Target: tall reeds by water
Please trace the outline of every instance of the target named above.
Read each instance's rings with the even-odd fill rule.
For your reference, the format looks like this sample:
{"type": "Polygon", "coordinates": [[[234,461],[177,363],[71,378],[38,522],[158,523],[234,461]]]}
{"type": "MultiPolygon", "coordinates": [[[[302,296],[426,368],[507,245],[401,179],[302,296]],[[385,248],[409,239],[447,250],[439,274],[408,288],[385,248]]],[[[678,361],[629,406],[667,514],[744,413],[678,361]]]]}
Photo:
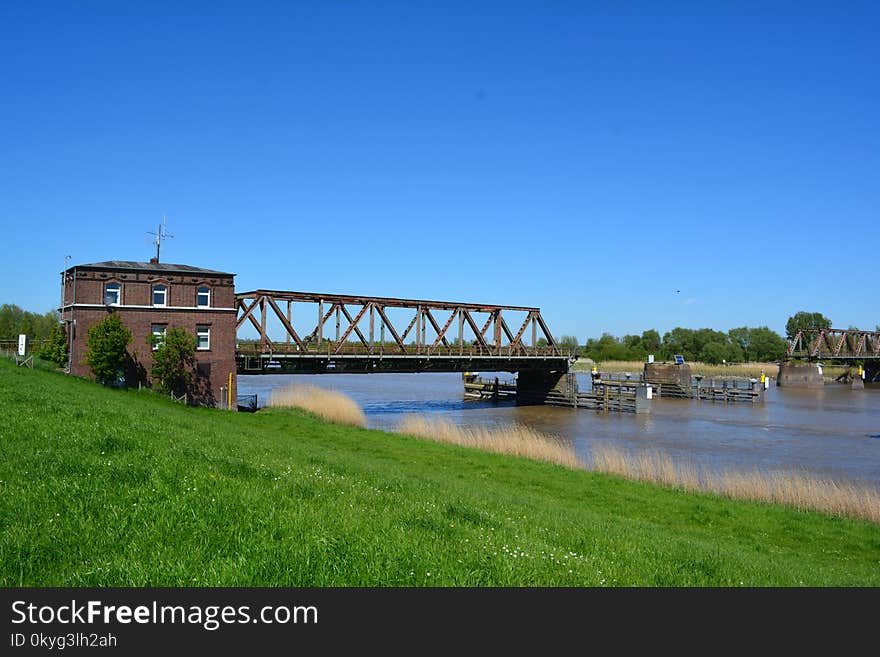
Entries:
{"type": "Polygon", "coordinates": [[[293,384],[282,388],[273,390],[268,403],[269,407],[296,407],[309,411],[330,422],[357,427],[366,427],[367,423],[365,415],[357,403],[345,394],[335,391],[307,385],[293,384]]]}
{"type": "Polygon", "coordinates": [[[816,510],[835,515],[865,519],[880,523],[880,491],[867,485],[833,480],[806,473],[752,471],[748,472],[726,471],[719,472],[685,461],[677,461],[663,452],[632,453],[610,445],[595,445],[591,450],[590,469],[622,477],[690,491],[710,492],[733,498],[781,504],[807,510],[816,510]]]}
{"type": "Polygon", "coordinates": [[[779,504],[806,510],[815,510],[834,515],[864,519],[880,523],[880,491],[867,485],[850,482],[842,482],[805,473],[735,472],[717,472],[685,460],[677,460],[662,452],[629,452],[607,444],[594,446],[586,463],[579,459],[572,446],[561,439],[545,435],[527,426],[515,425],[502,427],[458,426],[445,419],[422,416],[406,416],[397,427],[398,432],[432,440],[549,462],[575,469],[579,468],[692,492],[709,492],[732,498],[779,504]]]}
{"type": "Polygon", "coordinates": [[[580,468],[584,466],[576,455],[572,446],[554,437],[545,435],[527,426],[517,424],[498,427],[473,426],[463,427],[443,418],[418,415],[408,415],[396,427],[396,432],[427,439],[467,447],[471,447],[553,463],[571,468],[580,468]]]}
{"type": "MultiPolygon", "coordinates": [[[[586,461],[580,459],[570,443],[561,438],[544,434],[526,425],[486,426],[460,426],[440,416],[408,415],[395,427],[398,433],[435,441],[547,462],[574,469],[584,469],[692,492],[708,492],[732,498],[779,504],[806,510],[815,510],[834,515],[864,519],[880,523],[880,491],[865,484],[838,481],[806,473],[716,471],[659,451],[629,451],[607,444],[593,445],[586,461]]],[[[268,406],[302,408],[334,423],[363,427],[367,424],[365,415],[356,402],[340,392],[304,385],[293,385],[273,391],[268,406]]]]}

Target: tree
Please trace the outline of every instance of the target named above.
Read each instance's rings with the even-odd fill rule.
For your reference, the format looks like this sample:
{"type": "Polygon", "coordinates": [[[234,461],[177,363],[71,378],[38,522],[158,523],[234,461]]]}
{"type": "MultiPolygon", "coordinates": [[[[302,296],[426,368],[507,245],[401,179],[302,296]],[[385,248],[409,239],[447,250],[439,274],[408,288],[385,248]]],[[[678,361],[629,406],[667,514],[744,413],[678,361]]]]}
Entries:
{"type": "Polygon", "coordinates": [[[664,356],[668,357],[677,354],[681,354],[688,360],[696,360],[699,350],[697,347],[694,330],[681,327],[676,327],[663,335],[663,348],[664,356]]]}
{"type": "Polygon", "coordinates": [[[719,341],[715,341],[709,343],[704,346],[701,352],[701,360],[706,363],[713,364],[719,364],[726,359],[728,352],[727,345],[719,341]]]}
{"type": "MultiPolygon", "coordinates": [[[[153,352],[153,364],[149,373],[158,391],[180,395],[190,392],[195,377],[194,372],[196,364],[196,338],[180,327],[174,327],[167,330],[165,335],[158,344],[158,348],[153,352]]],[[[154,336],[148,336],[148,342],[152,347],[154,336]]]]}
{"type": "Polygon", "coordinates": [[[643,332],[641,338],[641,345],[647,353],[659,353],[661,346],[661,336],[655,329],[650,329],[643,332]]]}
{"type": "Polygon", "coordinates": [[[132,340],[131,330],[125,327],[116,313],[110,313],[105,319],[89,328],[88,333],[85,360],[98,381],[103,384],[115,382],[122,376],[130,359],[127,349],[132,340]]]}
{"type": "Polygon", "coordinates": [[[751,355],[750,360],[761,361],[776,361],[784,358],[787,347],[787,343],[779,334],[765,326],[752,329],[751,346],[750,351],[751,355]]]}
{"type": "Polygon", "coordinates": [[[730,330],[728,334],[732,342],[742,350],[744,359],[749,362],[760,361],[775,361],[784,357],[787,345],[784,339],[778,334],[765,326],[754,328],[744,326],[730,330]]]}
{"type": "Polygon", "coordinates": [[[731,341],[742,349],[746,358],[748,359],[750,355],[750,349],[752,342],[752,330],[748,327],[744,326],[738,328],[730,329],[728,335],[731,341]]]}
{"type": "Polygon", "coordinates": [[[569,335],[563,335],[557,340],[557,344],[561,351],[565,353],[569,352],[572,353],[577,353],[579,345],[576,337],[569,335]]]}
{"type": "Polygon", "coordinates": [[[48,312],[42,315],[23,310],[14,304],[3,304],[0,308],[0,340],[16,340],[19,334],[26,334],[30,340],[34,341],[46,339],[59,319],[55,312],[48,312]]]}
{"type": "Polygon", "coordinates": [[[790,317],[786,323],[786,334],[788,339],[793,339],[799,330],[813,328],[831,328],[832,324],[831,320],[818,312],[812,313],[804,311],[800,311],[790,317]]]}
{"type": "Polygon", "coordinates": [[[66,365],[68,358],[68,344],[67,335],[61,323],[56,322],[51,331],[46,342],[38,353],[39,357],[52,362],[60,367],[66,365]]]}

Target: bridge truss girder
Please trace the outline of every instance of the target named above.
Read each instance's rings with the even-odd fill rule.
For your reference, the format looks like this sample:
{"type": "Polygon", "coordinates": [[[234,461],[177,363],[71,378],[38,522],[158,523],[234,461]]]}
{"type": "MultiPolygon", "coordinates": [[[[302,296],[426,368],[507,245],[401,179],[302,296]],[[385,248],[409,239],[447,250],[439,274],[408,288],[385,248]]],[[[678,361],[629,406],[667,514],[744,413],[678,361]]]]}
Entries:
{"type": "Polygon", "coordinates": [[[843,359],[847,360],[876,359],[880,358],[880,332],[870,331],[816,328],[800,329],[793,339],[789,340],[787,358],[826,359],[843,359]]]}
{"type": "MultiPolygon", "coordinates": [[[[248,323],[256,329],[259,340],[259,353],[283,354],[370,355],[469,357],[489,356],[526,357],[562,357],[561,352],[538,308],[308,293],[288,291],[256,290],[236,295],[238,314],[236,329],[248,323]],[[404,330],[389,317],[388,309],[399,309],[414,313],[404,330]],[[269,319],[280,322],[283,333],[283,342],[271,339],[268,334],[269,319]],[[505,312],[525,316],[514,333],[506,321],[505,312]],[[307,325],[308,331],[296,329],[294,317],[300,322],[309,314],[315,319],[307,325]],[[327,322],[335,316],[335,340],[325,336],[327,322]],[[537,346],[539,334],[547,345],[537,346]],[[470,330],[470,344],[466,343],[466,329],[470,330]],[[477,324],[486,315],[482,328],[477,324]],[[392,340],[386,341],[386,330],[392,340]],[[529,328],[531,341],[527,344],[529,328]],[[313,306],[307,312],[304,306],[313,306]]],[[[256,346],[239,350],[256,352],[256,346]]]]}

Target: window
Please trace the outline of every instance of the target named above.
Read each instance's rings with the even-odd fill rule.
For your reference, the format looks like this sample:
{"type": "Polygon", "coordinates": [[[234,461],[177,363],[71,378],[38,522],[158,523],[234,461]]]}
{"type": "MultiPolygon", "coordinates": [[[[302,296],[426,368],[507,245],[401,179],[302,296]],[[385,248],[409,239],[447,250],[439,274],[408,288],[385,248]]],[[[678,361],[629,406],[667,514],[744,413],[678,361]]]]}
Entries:
{"type": "Polygon", "coordinates": [[[155,351],[163,344],[165,339],[167,326],[163,324],[151,324],[152,348],[155,351]]]}
{"type": "Polygon", "coordinates": [[[120,305],[121,297],[121,285],[118,283],[108,283],[105,285],[104,300],[104,305],[120,305]]]}
{"type": "Polygon", "coordinates": [[[153,298],[153,306],[166,306],[167,290],[167,286],[160,284],[153,286],[153,292],[152,290],[153,298]]]}
{"type": "Polygon", "coordinates": [[[206,287],[199,287],[197,290],[197,307],[210,307],[210,288],[206,287]]]}
{"type": "Polygon", "coordinates": [[[197,350],[210,350],[210,326],[206,325],[197,325],[197,350]]]}

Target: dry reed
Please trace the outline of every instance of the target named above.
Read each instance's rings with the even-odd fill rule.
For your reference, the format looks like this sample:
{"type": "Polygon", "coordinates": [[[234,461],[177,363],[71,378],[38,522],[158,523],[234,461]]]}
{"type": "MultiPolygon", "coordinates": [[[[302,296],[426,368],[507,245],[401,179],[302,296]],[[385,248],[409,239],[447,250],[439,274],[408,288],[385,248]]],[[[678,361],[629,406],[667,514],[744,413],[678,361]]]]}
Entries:
{"type": "Polygon", "coordinates": [[[443,418],[412,415],[404,418],[397,427],[397,432],[432,440],[554,463],[576,469],[581,468],[692,492],[708,492],[732,498],[771,503],[872,521],[880,523],[880,491],[863,484],[837,481],[805,473],[716,472],[687,461],[676,462],[670,455],[657,451],[633,453],[605,444],[596,445],[591,450],[591,461],[586,464],[579,460],[571,446],[526,426],[514,425],[501,427],[459,426],[443,418]]]}
{"type": "MultiPolygon", "coordinates": [[[[517,424],[499,427],[470,426],[463,427],[441,417],[408,415],[396,427],[397,432],[430,440],[548,462],[575,469],[585,469],[693,492],[709,492],[733,498],[772,503],[867,520],[880,523],[880,491],[863,484],[838,481],[804,473],[715,472],[688,462],[677,462],[670,456],[659,451],[632,453],[606,444],[594,445],[591,450],[591,462],[586,464],[578,458],[572,446],[555,437],[546,435],[527,426],[517,424]]],[[[362,427],[366,426],[366,419],[358,404],[342,393],[304,385],[293,385],[272,391],[269,403],[271,407],[298,407],[309,411],[331,422],[362,427]]]]}
{"type": "Polygon", "coordinates": [[[631,454],[610,445],[599,445],[592,448],[592,468],[597,471],[628,478],[686,490],[711,492],[733,498],[773,503],[809,510],[816,510],[834,515],[858,518],[880,523],[880,491],[866,485],[849,482],[841,482],[804,473],[726,472],[716,473],[689,463],[676,463],[669,455],[658,452],[631,454]]]}
{"type": "Polygon", "coordinates": [[[583,464],[576,456],[573,447],[524,425],[515,424],[502,427],[491,427],[475,426],[463,427],[443,418],[418,415],[410,415],[404,417],[397,427],[396,432],[436,441],[539,460],[577,469],[583,468],[583,464]]]}
{"type": "Polygon", "coordinates": [[[286,387],[273,390],[270,396],[268,405],[272,407],[297,407],[313,413],[326,420],[334,423],[359,427],[366,427],[366,418],[362,410],[355,401],[344,394],[339,392],[306,385],[293,384],[286,387]]]}

